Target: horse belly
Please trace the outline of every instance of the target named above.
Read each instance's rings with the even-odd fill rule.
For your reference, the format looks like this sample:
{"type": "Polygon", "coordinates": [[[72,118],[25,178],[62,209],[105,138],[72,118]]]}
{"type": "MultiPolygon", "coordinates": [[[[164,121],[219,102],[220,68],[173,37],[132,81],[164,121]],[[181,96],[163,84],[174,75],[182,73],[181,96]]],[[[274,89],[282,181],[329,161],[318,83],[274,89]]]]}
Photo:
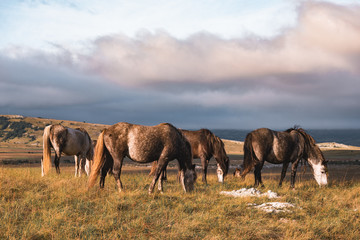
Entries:
{"type": "Polygon", "coordinates": [[[145,151],[137,149],[131,148],[129,148],[128,157],[132,160],[136,162],[143,163],[147,163],[155,161],[159,160],[160,154],[156,154],[152,152],[154,151],[145,151]]]}
{"type": "Polygon", "coordinates": [[[158,160],[160,156],[162,151],[161,144],[142,140],[135,136],[130,136],[128,144],[128,157],[135,162],[146,163],[152,162],[158,160]]]}
{"type": "Polygon", "coordinates": [[[273,153],[275,152],[271,152],[266,158],[266,161],[273,164],[280,164],[284,162],[284,159],[280,158],[273,153]]]}
{"type": "Polygon", "coordinates": [[[62,153],[68,156],[77,155],[81,152],[81,148],[77,145],[79,144],[66,144],[65,148],[62,151],[62,153]]]}
{"type": "Polygon", "coordinates": [[[81,152],[83,151],[82,146],[83,142],[84,143],[83,139],[78,137],[73,129],[69,129],[68,132],[67,140],[65,146],[62,150],[62,152],[66,155],[70,156],[73,155],[77,155],[81,152]]]}

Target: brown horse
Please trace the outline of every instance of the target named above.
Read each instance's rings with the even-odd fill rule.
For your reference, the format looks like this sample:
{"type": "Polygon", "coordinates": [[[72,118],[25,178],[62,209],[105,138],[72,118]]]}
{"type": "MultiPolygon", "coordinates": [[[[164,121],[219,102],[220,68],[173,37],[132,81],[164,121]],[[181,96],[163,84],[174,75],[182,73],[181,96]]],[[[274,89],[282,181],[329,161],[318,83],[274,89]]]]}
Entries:
{"type": "Polygon", "coordinates": [[[282,132],[275,131],[265,128],[258,129],[251,132],[247,135],[244,144],[244,164],[243,162],[241,177],[245,178],[246,174],[255,167],[254,173],[255,177],[255,188],[260,184],[263,185],[261,178],[261,170],[265,161],[275,164],[283,164],[283,166],[279,186],[281,186],[286,173],[287,168],[290,162],[292,163],[291,182],[291,187],[294,188],[295,182],[296,170],[299,163],[303,158],[312,168],[315,179],[320,186],[327,184],[327,163],[320,149],[316,144],[314,139],[301,128],[297,128],[295,127],[282,132]]]}
{"type": "Polygon", "coordinates": [[[59,165],[62,152],[63,153],[69,156],[74,155],[75,159],[75,176],[81,176],[82,166],[83,168],[85,164],[85,170],[88,176],[90,172],[90,162],[93,157],[93,148],[92,141],[89,135],[85,129],[81,128],[74,129],[65,127],[59,124],[55,125],[50,125],[45,127],[43,137],[43,157],[41,160],[42,177],[49,172],[51,167],[51,146],[55,152],[55,156],[54,163],[58,174],[60,173],[60,169],[59,165]]]}
{"type": "MultiPolygon", "coordinates": [[[[152,193],[159,176],[162,171],[170,161],[177,159],[179,164],[179,170],[181,173],[181,182],[185,192],[193,190],[193,186],[196,179],[195,167],[192,163],[191,147],[189,143],[180,131],[170,124],[164,123],[154,126],[145,126],[132,124],[121,122],[107,128],[99,135],[96,146],[94,161],[88,184],[89,188],[93,186],[101,170],[102,175],[99,187],[103,187],[105,177],[107,173],[111,168],[120,193],[122,189],[122,183],[120,179],[121,169],[124,157],[128,157],[135,162],[144,163],[152,162],[158,160],[158,164],[155,175],[149,188],[149,193],[152,193]]],[[[162,192],[162,179],[160,178],[158,188],[162,192]]]]}
{"type": "MultiPolygon", "coordinates": [[[[224,144],[220,138],[213,134],[210,130],[206,129],[201,129],[196,131],[185,130],[181,130],[182,132],[189,142],[191,146],[192,154],[193,158],[200,158],[203,169],[202,181],[207,184],[207,169],[211,158],[214,157],[217,162],[217,176],[219,182],[223,182],[226,175],[227,175],[229,167],[229,159],[224,148],[224,144]]],[[[150,175],[152,175],[156,168],[156,162],[154,162],[151,170],[150,175]]],[[[164,178],[166,173],[164,172],[164,178]]]]}

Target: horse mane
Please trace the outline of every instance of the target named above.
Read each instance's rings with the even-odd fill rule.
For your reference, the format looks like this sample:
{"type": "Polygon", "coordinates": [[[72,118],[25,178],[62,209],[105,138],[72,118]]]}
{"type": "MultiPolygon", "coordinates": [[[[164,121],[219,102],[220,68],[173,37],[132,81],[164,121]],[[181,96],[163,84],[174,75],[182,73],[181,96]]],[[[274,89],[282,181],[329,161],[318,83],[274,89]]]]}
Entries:
{"type": "Polygon", "coordinates": [[[313,137],[308,134],[304,129],[299,127],[300,126],[293,126],[295,127],[286,130],[286,132],[296,131],[301,134],[304,138],[307,145],[315,145],[316,143],[316,142],[313,137]]]}
{"type": "Polygon", "coordinates": [[[214,134],[208,129],[201,129],[201,130],[205,135],[208,141],[206,142],[211,143],[214,152],[216,151],[214,150],[219,150],[220,148],[224,146],[224,145],[221,139],[214,134]]]}
{"type": "Polygon", "coordinates": [[[307,155],[311,148],[316,145],[316,142],[313,137],[308,134],[304,129],[299,127],[300,126],[293,126],[295,127],[286,130],[286,132],[290,133],[291,131],[295,131],[299,133],[304,139],[305,143],[305,151],[307,155]]]}

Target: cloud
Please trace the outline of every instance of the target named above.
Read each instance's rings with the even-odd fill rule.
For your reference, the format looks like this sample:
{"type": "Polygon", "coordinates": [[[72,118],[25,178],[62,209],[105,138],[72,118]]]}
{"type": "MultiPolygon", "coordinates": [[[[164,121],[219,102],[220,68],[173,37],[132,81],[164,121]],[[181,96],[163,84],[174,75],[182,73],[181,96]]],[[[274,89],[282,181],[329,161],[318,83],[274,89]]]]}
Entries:
{"type": "Polygon", "coordinates": [[[209,32],[198,32],[185,39],[179,39],[162,30],[154,33],[144,31],[133,37],[119,34],[102,36],[78,49],[66,47],[53,42],[54,52],[47,52],[21,47],[10,47],[0,51],[0,110],[12,109],[16,111],[52,114],[58,118],[74,119],[107,123],[126,121],[144,124],[155,124],[159,122],[171,122],[181,127],[247,128],[264,127],[286,128],[298,124],[307,127],[357,127],[360,116],[360,97],[358,93],[360,86],[360,43],[360,26],[359,5],[344,6],[321,2],[305,1],[298,7],[298,21],[295,26],[285,29],[273,38],[267,39],[251,35],[244,38],[225,39],[209,32]]]}
{"type": "Polygon", "coordinates": [[[227,40],[206,32],[198,33],[184,40],[177,39],[164,32],[150,33],[144,32],[135,38],[130,38],[123,35],[117,35],[101,37],[94,42],[94,50],[88,57],[90,69],[95,69],[98,73],[123,86],[137,86],[150,85],[156,83],[197,82],[207,84],[235,81],[241,83],[249,79],[259,78],[276,77],[286,74],[325,73],[343,71],[358,72],[358,57],[360,53],[360,45],[358,41],[360,37],[360,23],[359,6],[341,6],[328,3],[306,2],[299,8],[298,25],[294,28],[285,30],[282,34],[270,40],[251,37],[244,39],[233,39],[227,40]]]}

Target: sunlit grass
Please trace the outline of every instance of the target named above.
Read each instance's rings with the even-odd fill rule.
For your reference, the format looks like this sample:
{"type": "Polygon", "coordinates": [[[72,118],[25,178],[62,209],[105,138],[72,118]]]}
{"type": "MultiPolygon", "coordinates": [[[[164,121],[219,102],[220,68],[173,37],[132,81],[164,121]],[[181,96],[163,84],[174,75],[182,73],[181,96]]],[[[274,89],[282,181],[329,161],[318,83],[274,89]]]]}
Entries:
{"type": "Polygon", "coordinates": [[[121,177],[125,188],[125,192],[119,193],[115,190],[115,182],[112,176],[107,177],[104,190],[100,190],[97,186],[86,192],[87,177],[73,178],[73,167],[64,167],[60,176],[53,173],[41,179],[39,168],[0,168],[0,239],[169,239],[314,239],[354,239],[359,236],[360,184],[355,181],[330,181],[330,187],[319,188],[313,179],[298,182],[295,190],[289,190],[289,183],[285,181],[282,189],[277,186],[278,176],[264,177],[265,188],[260,191],[272,190],[280,195],[281,199],[253,198],[235,198],[218,194],[222,191],[228,191],[252,186],[253,178],[250,173],[243,183],[239,179],[228,176],[224,184],[217,183],[216,176],[211,173],[208,177],[208,185],[204,185],[199,178],[194,192],[185,194],[176,180],[176,173],[169,173],[168,181],[164,183],[164,194],[157,192],[150,195],[146,192],[152,179],[145,173],[124,172],[121,177]],[[259,204],[272,201],[290,202],[296,206],[290,213],[266,213],[250,207],[249,203],[259,204]]]}

